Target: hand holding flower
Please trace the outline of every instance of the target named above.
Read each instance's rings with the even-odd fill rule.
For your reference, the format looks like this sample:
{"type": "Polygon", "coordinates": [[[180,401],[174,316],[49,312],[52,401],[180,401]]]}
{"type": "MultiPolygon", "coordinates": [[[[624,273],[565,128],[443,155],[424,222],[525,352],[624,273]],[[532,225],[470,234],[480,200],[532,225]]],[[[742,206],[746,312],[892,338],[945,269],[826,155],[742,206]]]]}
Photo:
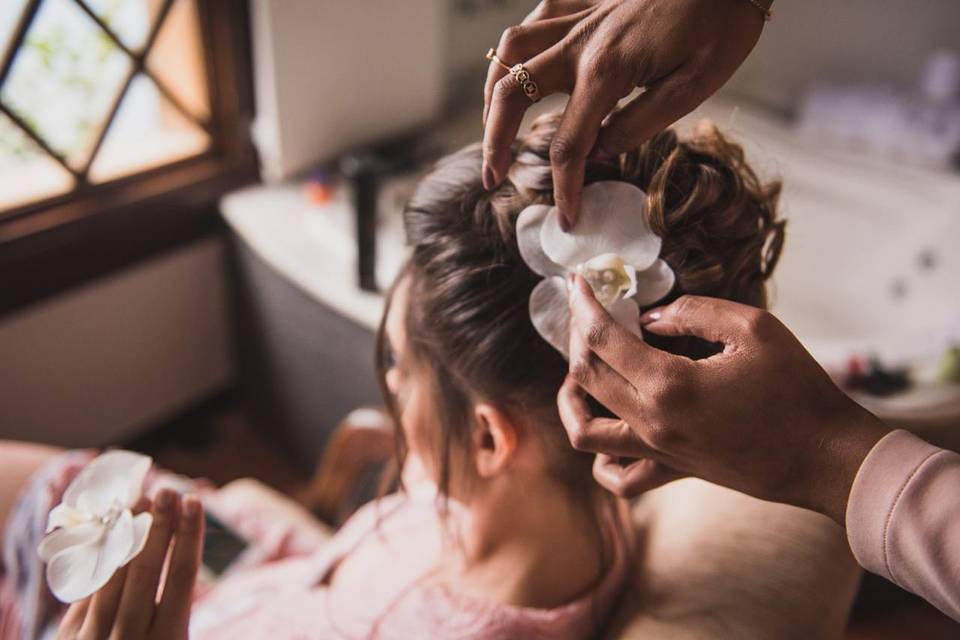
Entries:
{"type": "Polygon", "coordinates": [[[58,640],[90,640],[104,638],[131,638],[161,640],[185,640],[188,636],[189,618],[193,589],[200,564],[203,533],[203,513],[201,503],[194,497],[188,496],[181,501],[177,493],[164,488],[157,495],[150,512],[151,524],[141,553],[119,571],[95,594],[73,604],[66,613],[57,635],[58,640]],[[168,560],[168,565],[164,575],[164,565],[168,560]]]}
{"type": "Polygon", "coordinates": [[[113,450],[100,455],[86,466],[71,483],[64,493],[62,502],[51,511],[48,518],[47,534],[39,546],[38,554],[47,565],[46,576],[52,593],[63,602],[74,602],[90,595],[101,588],[117,570],[125,565],[143,549],[152,518],[149,512],[134,516],[132,510],[142,496],[143,483],[152,464],[149,457],[123,450],[113,450]]]}

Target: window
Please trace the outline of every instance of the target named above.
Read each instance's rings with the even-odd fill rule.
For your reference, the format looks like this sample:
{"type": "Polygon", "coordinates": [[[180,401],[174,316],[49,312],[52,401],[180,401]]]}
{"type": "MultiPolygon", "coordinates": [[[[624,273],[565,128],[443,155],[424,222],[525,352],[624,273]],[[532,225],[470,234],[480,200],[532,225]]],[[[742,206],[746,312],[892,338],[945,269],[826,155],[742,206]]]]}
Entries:
{"type": "Polygon", "coordinates": [[[196,0],[13,0],[21,11],[5,9],[0,18],[0,50],[5,52],[0,72],[0,211],[56,195],[94,185],[205,152],[210,146],[209,107],[196,0]]]}
{"type": "Polygon", "coordinates": [[[221,229],[216,204],[222,193],[257,179],[257,162],[248,132],[253,110],[248,4],[234,0],[0,0],[0,197],[0,314],[84,281],[221,229]]]}

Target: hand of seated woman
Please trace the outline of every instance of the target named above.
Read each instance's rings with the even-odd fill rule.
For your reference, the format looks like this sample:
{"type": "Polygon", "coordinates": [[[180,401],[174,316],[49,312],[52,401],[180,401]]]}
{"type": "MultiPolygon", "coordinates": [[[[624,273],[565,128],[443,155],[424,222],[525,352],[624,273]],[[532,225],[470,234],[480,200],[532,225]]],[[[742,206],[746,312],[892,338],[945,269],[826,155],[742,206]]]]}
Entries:
{"type": "Polygon", "coordinates": [[[203,532],[203,510],[198,498],[188,496],[181,501],[177,492],[163,488],[152,503],[153,520],[144,550],[125,567],[118,571],[102,589],[90,597],[71,605],[64,617],[57,635],[58,640],[90,640],[106,638],[133,638],[155,640],[185,640],[188,636],[189,616],[193,589],[200,564],[203,532]],[[163,569],[169,551],[169,565],[164,576],[163,569]]]}

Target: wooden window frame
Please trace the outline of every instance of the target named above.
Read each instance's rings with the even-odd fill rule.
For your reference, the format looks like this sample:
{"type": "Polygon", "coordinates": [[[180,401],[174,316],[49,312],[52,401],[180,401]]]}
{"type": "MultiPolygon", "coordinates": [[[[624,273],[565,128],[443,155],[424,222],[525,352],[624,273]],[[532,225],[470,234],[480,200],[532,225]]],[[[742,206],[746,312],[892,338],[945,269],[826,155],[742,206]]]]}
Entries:
{"type": "MultiPolygon", "coordinates": [[[[211,147],[202,154],[95,186],[81,179],[74,191],[0,213],[0,315],[110,272],[224,229],[216,203],[225,192],[259,179],[257,159],[249,134],[254,111],[248,3],[229,0],[201,0],[197,1],[211,105],[211,118],[205,125],[211,137],[211,147]]],[[[42,0],[29,0],[25,11],[35,13],[42,0]]],[[[143,67],[143,57],[134,58],[132,76],[143,67]]]]}

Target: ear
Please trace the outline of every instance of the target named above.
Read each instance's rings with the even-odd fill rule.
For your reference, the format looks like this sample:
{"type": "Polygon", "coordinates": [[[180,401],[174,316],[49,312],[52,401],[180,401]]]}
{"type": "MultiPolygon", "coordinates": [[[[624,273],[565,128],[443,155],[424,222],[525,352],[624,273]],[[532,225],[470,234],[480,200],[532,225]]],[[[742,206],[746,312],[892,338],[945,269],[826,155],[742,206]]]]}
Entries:
{"type": "Polygon", "coordinates": [[[494,476],[505,468],[516,450],[518,437],[517,427],[507,414],[491,404],[485,403],[475,405],[474,412],[475,419],[472,435],[476,468],[481,478],[488,478],[494,476]]]}

